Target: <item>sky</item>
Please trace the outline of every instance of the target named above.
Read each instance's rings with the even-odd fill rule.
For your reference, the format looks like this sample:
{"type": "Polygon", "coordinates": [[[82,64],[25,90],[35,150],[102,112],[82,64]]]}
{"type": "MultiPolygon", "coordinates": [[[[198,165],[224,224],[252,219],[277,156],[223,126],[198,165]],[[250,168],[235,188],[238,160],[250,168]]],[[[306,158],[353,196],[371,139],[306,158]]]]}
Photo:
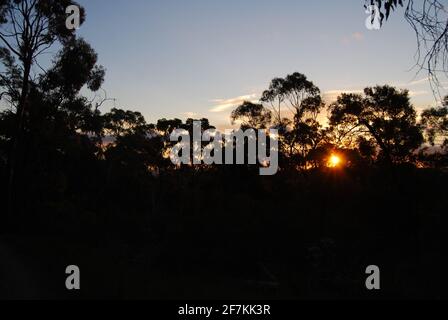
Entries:
{"type": "Polygon", "coordinates": [[[414,55],[416,50],[415,35],[404,19],[402,9],[381,30],[369,31],[364,24],[367,18],[362,0],[315,1],[295,0],[140,0],[78,0],[86,8],[87,20],[78,32],[94,47],[99,56],[99,62],[108,70],[104,87],[109,97],[117,99],[105,106],[104,111],[114,107],[140,111],[150,123],[162,118],[208,117],[213,124],[221,128],[230,127],[229,113],[244,100],[256,101],[274,78],[297,72],[303,73],[321,89],[328,103],[342,91],[357,92],[368,86],[379,84],[389,84],[410,90],[413,104],[418,108],[423,108],[434,104],[434,97],[424,73],[416,75],[414,55]]]}

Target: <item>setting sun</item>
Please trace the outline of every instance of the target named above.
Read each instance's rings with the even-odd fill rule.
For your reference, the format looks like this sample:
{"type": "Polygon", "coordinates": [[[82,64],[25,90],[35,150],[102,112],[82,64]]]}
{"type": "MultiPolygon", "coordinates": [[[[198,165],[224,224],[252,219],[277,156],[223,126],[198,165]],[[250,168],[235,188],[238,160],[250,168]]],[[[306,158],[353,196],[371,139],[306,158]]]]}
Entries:
{"type": "Polygon", "coordinates": [[[330,156],[328,163],[328,167],[333,168],[334,168],[338,167],[341,163],[342,161],[340,157],[334,154],[330,156]]]}

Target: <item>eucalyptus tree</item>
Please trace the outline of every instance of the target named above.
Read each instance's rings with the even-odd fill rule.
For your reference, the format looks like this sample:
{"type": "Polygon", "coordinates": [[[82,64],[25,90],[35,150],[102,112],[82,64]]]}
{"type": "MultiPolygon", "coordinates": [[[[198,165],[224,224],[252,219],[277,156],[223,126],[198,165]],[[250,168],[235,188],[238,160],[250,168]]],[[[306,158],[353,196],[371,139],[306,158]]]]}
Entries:
{"type": "Polygon", "coordinates": [[[417,122],[417,114],[415,109],[410,102],[409,93],[407,90],[400,90],[386,85],[369,88],[364,89],[364,95],[354,94],[343,94],[339,96],[336,102],[330,105],[329,109],[330,113],[330,125],[335,126],[345,126],[350,129],[345,133],[345,138],[357,140],[361,147],[369,146],[369,150],[373,146],[380,151],[379,155],[379,159],[386,161],[387,163],[409,161],[412,157],[413,153],[421,146],[424,141],[421,128],[417,122]]]}
{"type": "Polygon", "coordinates": [[[104,69],[96,65],[97,57],[93,50],[84,40],[76,38],[76,28],[68,28],[66,21],[69,17],[66,9],[75,5],[79,14],[79,27],[85,20],[85,10],[77,3],[70,0],[0,0],[0,60],[3,66],[0,76],[0,95],[3,103],[8,105],[8,111],[14,127],[8,138],[10,148],[8,160],[8,201],[11,213],[15,174],[23,143],[23,135],[27,129],[26,124],[32,114],[40,112],[32,109],[39,105],[44,106],[48,104],[40,104],[32,100],[31,94],[33,90],[42,92],[40,98],[59,103],[58,108],[69,110],[81,105],[86,105],[88,101],[76,97],[82,86],[87,84],[90,90],[98,90],[104,78],[104,69]],[[42,57],[54,48],[63,48],[54,58],[53,63],[49,63],[42,57]],[[54,98],[58,95],[59,102],[54,98]]]}

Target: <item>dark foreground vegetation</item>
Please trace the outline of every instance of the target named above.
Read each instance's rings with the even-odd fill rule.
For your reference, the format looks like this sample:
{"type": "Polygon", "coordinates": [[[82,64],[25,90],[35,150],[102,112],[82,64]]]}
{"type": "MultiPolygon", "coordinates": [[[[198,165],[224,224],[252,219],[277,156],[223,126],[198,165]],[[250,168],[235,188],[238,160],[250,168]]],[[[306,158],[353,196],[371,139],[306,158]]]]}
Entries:
{"type": "Polygon", "coordinates": [[[446,298],[444,273],[447,267],[446,212],[447,201],[445,194],[446,174],[439,171],[402,167],[387,171],[376,169],[347,169],[336,172],[327,170],[306,172],[284,171],[273,177],[261,177],[247,168],[219,168],[206,172],[187,170],[164,174],[157,178],[134,174],[122,168],[108,181],[106,164],[98,164],[94,174],[86,175],[75,169],[71,172],[63,194],[56,196],[53,188],[43,189],[42,182],[23,189],[26,200],[20,204],[12,231],[1,237],[2,271],[2,297],[164,298],[402,298],[407,297],[446,298]],[[65,267],[71,264],[78,264],[82,271],[82,290],[74,295],[64,289],[65,267]],[[365,291],[365,267],[377,263],[382,269],[382,291],[375,293],[365,291]]]}
{"type": "MultiPolygon", "coordinates": [[[[174,144],[168,140],[172,131],[180,128],[191,131],[193,120],[163,119],[150,125],[140,113],[115,108],[108,112],[101,111],[108,100],[100,90],[106,70],[97,64],[97,55],[87,42],[57,26],[69,1],[0,1],[3,30],[11,24],[24,23],[28,31],[19,37],[3,37],[4,46],[0,51],[2,66],[0,81],[3,110],[0,115],[0,298],[375,298],[447,298],[445,273],[448,267],[446,234],[448,199],[446,195],[447,171],[448,103],[418,114],[410,101],[408,92],[388,86],[367,87],[363,95],[343,94],[333,104],[323,102],[319,88],[299,72],[274,80],[257,105],[246,101],[232,113],[231,120],[245,129],[262,130],[273,128],[279,130],[279,173],[274,176],[260,176],[257,166],[240,165],[208,166],[173,165],[167,155],[174,144]],[[48,69],[33,78],[29,74],[43,48],[56,44],[62,48],[48,69]],[[65,289],[65,267],[73,264],[81,267],[82,291],[70,292],[65,289]],[[365,289],[366,269],[370,265],[379,265],[382,272],[382,291],[370,292],[365,289]],[[99,93],[92,101],[81,95],[81,88],[99,93]],[[41,18],[38,24],[29,25],[29,16],[41,18]],[[327,110],[328,120],[321,120],[327,110]],[[16,11],[14,20],[8,15],[16,11]]],[[[203,130],[214,127],[203,118],[203,130]]]]}
{"type": "Polygon", "coordinates": [[[124,298],[346,298],[406,297],[446,298],[447,241],[445,233],[447,223],[445,190],[446,174],[433,170],[418,170],[407,166],[389,171],[375,170],[314,171],[305,173],[285,171],[273,177],[260,177],[246,168],[222,168],[206,172],[180,171],[155,178],[132,175],[127,169],[117,173],[112,181],[107,181],[107,168],[100,165],[95,169],[97,181],[91,176],[73,174],[65,191],[51,192],[41,190],[42,184],[23,190],[26,199],[17,211],[15,231],[2,236],[2,297],[93,298],[103,297],[124,298]],[[80,293],[70,294],[64,287],[65,267],[70,264],[78,264],[82,271],[82,289],[80,293]],[[381,265],[383,290],[379,293],[366,292],[364,285],[366,265],[381,265]]]}

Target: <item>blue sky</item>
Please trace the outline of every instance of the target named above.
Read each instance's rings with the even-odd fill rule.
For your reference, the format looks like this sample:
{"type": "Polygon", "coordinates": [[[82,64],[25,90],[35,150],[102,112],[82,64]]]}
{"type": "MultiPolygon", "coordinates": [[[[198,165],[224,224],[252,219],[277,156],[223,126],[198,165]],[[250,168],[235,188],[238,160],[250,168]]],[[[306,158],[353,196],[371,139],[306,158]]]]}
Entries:
{"type": "Polygon", "coordinates": [[[331,100],[340,90],[357,91],[366,86],[386,83],[410,89],[416,107],[425,107],[435,102],[427,82],[424,73],[416,76],[412,69],[416,44],[414,34],[403,18],[402,13],[396,15],[379,31],[369,31],[365,26],[366,15],[362,0],[317,1],[283,0],[269,1],[261,0],[78,0],[86,8],[87,20],[78,33],[88,40],[99,54],[100,62],[107,70],[105,87],[109,96],[117,98],[116,106],[142,112],[150,123],[164,117],[207,117],[218,127],[230,126],[228,117],[233,106],[243,99],[256,100],[262,91],[267,88],[271,79],[297,71],[306,74],[325,94],[326,99],[331,100]]]}

